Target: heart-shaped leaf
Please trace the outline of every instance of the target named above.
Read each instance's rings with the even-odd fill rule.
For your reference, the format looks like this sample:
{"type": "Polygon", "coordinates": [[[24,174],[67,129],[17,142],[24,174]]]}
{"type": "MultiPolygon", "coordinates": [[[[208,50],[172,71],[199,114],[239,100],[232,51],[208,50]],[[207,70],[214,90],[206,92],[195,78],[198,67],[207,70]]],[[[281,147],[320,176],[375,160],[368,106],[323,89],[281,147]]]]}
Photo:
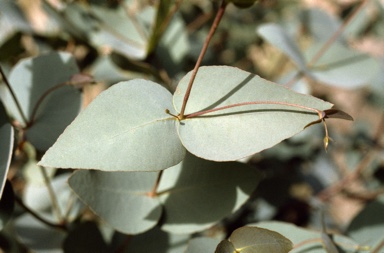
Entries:
{"type": "Polygon", "coordinates": [[[220,163],[204,160],[187,153],[183,162],[175,166],[164,171],[162,177],[158,190],[160,200],[163,204],[165,213],[162,228],[164,230],[173,233],[191,233],[203,230],[211,226],[221,219],[237,210],[248,198],[250,194],[254,191],[261,177],[260,172],[241,163],[235,162],[220,163]]]}
{"type": "Polygon", "coordinates": [[[152,191],[159,173],[155,172],[109,172],[82,170],[77,172],[70,178],[69,183],[71,187],[77,194],[83,202],[87,204],[93,211],[118,231],[131,234],[136,234],[148,230],[157,224],[162,214],[163,216],[161,228],[165,231],[176,233],[191,233],[205,229],[236,210],[245,202],[256,187],[260,178],[260,173],[245,165],[237,162],[219,163],[204,160],[188,154],[181,164],[169,168],[163,172],[157,191],[157,197],[147,195],[152,191]]]}
{"type": "Polygon", "coordinates": [[[159,202],[157,198],[147,196],[147,193],[151,191],[155,183],[158,173],[154,172],[109,172],[81,170],[73,174],[69,181],[70,187],[75,191],[82,201],[86,203],[93,211],[118,231],[129,234],[136,234],[148,230],[156,225],[160,217],[162,210],[159,202]]]}
{"type": "MultiPolygon", "coordinates": [[[[308,95],[299,94],[284,87],[268,81],[248,72],[236,68],[224,66],[200,67],[185,111],[187,118],[178,122],[178,133],[183,144],[188,150],[195,155],[209,160],[222,161],[236,160],[264,150],[302,131],[306,125],[319,119],[318,114],[312,110],[300,108],[301,107],[315,108],[320,111],[332,108],[332,104],[308,95]],[[229,106],[242,103],[243,105],[209,113],[196,117],[189,118],[187,115],[206,110],[214,110],[221,107],[229,106]],[[260,102],[256,104],[244,104],[249,102],[260,102]],[[283,103],[294,104],[298,106],[289,106],[283,103]]],[[[180,111],[186,89],[191,76],[191,71],[179,83],[173,99],[176,110],[180,111]]]]}
{"type": "Polygon", "coordinates": [[[100,94],[70,125],[51,148],[45,154],[39,164],[44,166],[66,168],[95,169],[107,171],[153,171],[165,169],[179,163],[185,155],[185,150],[181,144],[175,129],[175,119],[165,112],[166,108],[172,109],[171,95],[166,89],[155,83],[144,80],[134,80],[118,83],[100,94]]]}

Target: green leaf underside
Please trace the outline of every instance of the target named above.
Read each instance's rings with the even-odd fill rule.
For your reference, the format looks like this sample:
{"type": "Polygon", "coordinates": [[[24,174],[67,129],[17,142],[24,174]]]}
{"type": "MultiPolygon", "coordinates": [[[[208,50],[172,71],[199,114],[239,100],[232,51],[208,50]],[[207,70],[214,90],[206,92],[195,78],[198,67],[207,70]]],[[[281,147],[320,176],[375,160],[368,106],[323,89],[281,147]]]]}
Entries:
{"type": "Polygon", "coordinates": [[[162,211],[158,199],[147,196],[146,193],[150,192],[155,183],[158,173],[154,172],[109,172],[81,170],[73,174],[69,180],[69,184],[79,197],[84,202],[98,215],[115,229],[121,232],[129,234],[137,234],[148,230],[156,225],[160,217],[162,211]]]}
{"type": "Polygon", "coordinates": [[[121,82],[113,86],[98,96],[71,124],[59,138],[55,144],[45,154],[39,164],[43,166],[65,168],[94,169],[106,171],[156,171],[170,167],[180,162],[185,154],[185,150],[181,144],[176,132],[174,118],[165,113],[165,109],[171,109],[171,95],[166,89],[155,83],[144,80],[134,80],[126,82],[121,82]]]}
{"type": "Polygon", "coordinates": [[[258,171],[254,170],[243,164],[235,162],[223,163],[217,163],[201,159],[188,153],[183,162],[175,166],[164,171],[158,190],[159,197],[164,207],[164,217],[162,229],[168,232],[175,233],[190,233],[200,231],[211,226],[221,219],[237,210],[248,198],[250,194],[254,191],[261,177],[258,171]]]}
{"type": "MultiPolygon", "coordinates": [[[[177,127],[180,138],[185,148],[195,155],[209,160],[220,161],[227,161],[236,160],[264,150],[300,132],[309,123],[319,119],[316,112],[286,105],[263,104],[241,106],[205,114],[201,116],[180,121],[177,127]]],[[[239,103],[261,101],[285,102],[323,110],[330,109],[332,104],[310,96],[297,93],[277,84],[270,82],[250,73],[233,67],[221,66],[213,66],[209,67],[201,67],[196,77],[189,101],[187,105],[185,115],[201,111],[239,103]]],[[[180,111],[185,92],[191,75],[191,71],[181,80],[173,98],[174,105],[177,111],[180,111]]]]}
{"type": "Polygon", "coordinates": [[[235,230],[230,236],[229,240],[234,246],[237,252],[246,253],[262,253],[267,252],[282,253],[286,253],[293,249],[293,245],[291,241],[277,232],[261,228],[255,227],[246,226],[235,230]]]}

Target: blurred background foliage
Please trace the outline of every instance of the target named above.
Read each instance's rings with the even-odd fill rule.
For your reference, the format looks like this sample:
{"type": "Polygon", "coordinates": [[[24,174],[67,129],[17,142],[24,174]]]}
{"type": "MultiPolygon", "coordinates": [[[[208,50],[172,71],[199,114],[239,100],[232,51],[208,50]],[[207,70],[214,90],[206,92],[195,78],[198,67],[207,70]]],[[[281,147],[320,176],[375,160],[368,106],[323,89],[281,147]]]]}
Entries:
{"type": "MultiPolygon", "coordinates": [[[[281,221],[321,231],[322,211],[328,231],[349,236],[361,245],[369,245],[371,252],[382,252],[384,243],[384,198],[384,167],[383,152],[384,114],[384,1],[339,0],[325,1],[303,0],[261,0],[250,8],[242,9],[229,5],[202,65],[231,65],[305,93],[327,100],[353,116],[354,122],[329,122],[332,140],[327,154],[323,148],[321,126],[315,126],[272,148],[242,161],[259,169],[265,174],[265,178],[247,203],[234,214],[198,235],[222,239],[238,227],[262,221],[281,221]],[[320,47],[331,39],[332,43],[317,63],[309,64],[320,47]],[[332,39],[340,31],[340,36],[332,39]]],[[[218,1],[199,0],[181,1],[148,1],[122,0],[109,1],[63,0],[20,1],[0,0],[0,63],[5,75],[22,90],[29,85],[19,79],[25,72],[17,73],[15,65],[20,64],[19,68],[29,68],[20,60],[59,51],[62,65],[44,69],[40,78],[56,77],[55,67],[68,74],[61,80],[55,80],[55,85],[67,80],[73,86],[59,96],[69,96],[75,114],[103,90],[118,81],[139,78],[154,80],[173,92],[180,78],[193,68],[218,6],[218,1]],[[87,81],[68,80],[77,72],[87,81]]],[[[13,134],[4,109],[1,107],[1,142],[5,143],[0,158],[3,178],[7,178],[0,204],[1,218],[0,248],[5,252],[26,252],[30,249],[40,252],[60,252],[61,244],[67,252],[184,252],[189,236],[168,234],[157,229],[131,238],[128,245],[124,236],[102,225],[98,229],[94,222],[103,223],[74,199],[73,194],[66,184],[68,174],[56,169],[41,173],[35,164],[63,129],[58,127],[56,134],[39,146],[34,139],[38,133],[46,133],[42,126],[29,127],[9,107],[3,79],[1,86],[1,97],[15,131],[16,142],[13,146],[13,134]],[[43,210],[52,209],[51,192],[57,193],[62,210],[73,214],[73,230],[69,235],[55,229],[55,234],[42,228],[40,242],[33,241],[27,227],[43,225],[28,213],[28,209],[43,210]],[[74,250],[72,245],[78,245],[84,233],[88,233],[94,240],[83,249],[74,250]],[[153,241],[157,251],[148,251],[148,241],[153,241]],[[47,190],[44,181],[51,180],[53,190],[47,190]]],[[[55,122],[62,117],[58,113],[51,121],[55,122]]],[[[26,106],[29,118],[32,109],[26,106]]],[[[73,116],[66,119],[69,124],[73,116]]],[[[356,248],[349,252],[359,252],[356,248]]]]}

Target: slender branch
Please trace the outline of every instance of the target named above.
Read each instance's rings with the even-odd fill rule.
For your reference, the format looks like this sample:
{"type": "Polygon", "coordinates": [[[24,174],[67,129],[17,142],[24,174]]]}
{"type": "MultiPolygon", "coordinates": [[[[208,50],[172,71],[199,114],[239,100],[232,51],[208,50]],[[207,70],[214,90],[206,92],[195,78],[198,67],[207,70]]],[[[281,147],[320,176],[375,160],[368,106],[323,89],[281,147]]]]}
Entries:
{"type": "Polygon", "coordinates": [[[15,195],[15,201],[24,209],[31,215],[38,220],[50,227],[60,229],[60,230],[67,231],[67,227],[63,224],[57,224],[47,220],[46,219],[42,217],[33,210],[24,204],[24,203],[19,197],[15,195]]]}
{"type": "Polygon", "coordinates": [[[59,221],[63,220],[63,216],[62,216],[59,204],[55,193],[52,187],[50,179],[45,168],[45,167],[38,166],[40,167],[40,172],[42,173],[50,198],[51,199],[53,212],[55,213],[56,217],[59,221]]]}
{"type": "Polygon", "coordinates": [[[226,8],[227,4],[228,3],[224,0],[223,0],[216,15],[215,19],[212,25],[209,33],[205,41],[202,49],[191,76],[191,78],[186,91],[183,102],[179,117],[180,119],[184,119],[184,114],[186,107],[186,105],[188,101],[195,78],[204,56],[208,48],[210,42],[221,20],[226,8]]]}
{"type": "Polygon", "coordinates": [[[27,126],[31,126],[35,120],[36,115],[37,113],[37,111],[45,98],[51,93],[58,89],[67,85],[68,85],[68,82],[64,82],[54,86],[47,90],[41,95],[39,99],[36,103],[32,111],[31,115],[30,120],[27,124],[27,126]]]}
{"type": "Polygon", "coordinates": [[[150,197],[154,197],[157,196],[157,190],[160,183],[163,172],[163,170],[159,172],[157,179],[153,188],[147,195],[150,197]]]}
{"type": "Polygon", "coordinates": [[[257,104],[264,105],[281,105],[299,108],[314,112],[318,114],[320,119],[322,119],[322,111],[317,109],[301,105],[277,101],[255,101],[253,102],[246,102],[234,104],[229,105],[207,110],[197,112],[186,115],[185,114],[185,118],[191,118],[214,112],[231,108],[235,107],[251,105],[259,105],[257,104]]]}
{"type": "Polygon", "coordinates": [[[7,78],[1,66],[0,67],[0,71],[2,78],[10,93],[13,99],[20,114],[25,124],[29,123],[28,122],[27,118],[24,113],[18,100],[7,78]]]}

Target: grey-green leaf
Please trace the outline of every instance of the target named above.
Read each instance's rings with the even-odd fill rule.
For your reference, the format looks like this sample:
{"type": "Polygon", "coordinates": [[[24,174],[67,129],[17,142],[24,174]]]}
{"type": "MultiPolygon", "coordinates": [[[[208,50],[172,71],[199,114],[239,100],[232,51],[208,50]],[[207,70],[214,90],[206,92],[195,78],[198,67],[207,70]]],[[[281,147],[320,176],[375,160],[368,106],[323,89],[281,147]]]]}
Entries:
{"type": "Polygon", "coordinates": [[[115,229],[124,233],[131,234],[136,234],[141,233],[150,229],[156,225],[160,217],[162,211],[161,206],[157,198],[147,196],[155,184],[158,173],[154,172],[109,172],[81,170],[73,174],[69,181],[70,186],[80,198],[84,202],[98,215],[115,229]]]}
{"type": "Polygon", "coordinates": [[[237,229],[230,235],[229,241],[235,246],[236,252],[247,253],[263,253],[267,252],[282,253],[286,253],[293,249],[293,245],[291,241],[282,235],[274,231],[257,227],[246,226],[237,229]]]}
{"type": "Polygon", "coordinates": [[[173,233],[191,233],[203,230],[213,225],[226,216],[234,212],[247,200],[249,196],[255,189],[261,177],[260,172],[241,163],[234,162],[220,163],[204,160],[187,153],[183,162],[175,166],[164,171],[162,177],[158,190],[159,197],[164,207],[164,218],[162,226],[163,230],[173,233]]]}
{"type": "Polygon", "coordinates": [[[205,237],[196,237],[198,238],[194,238],[189,241],[187,251],[186,249],[185,253],[195,253],[208,252],[212,253],[215,251],[217,244],[218,246],[219,241],[218,239],[205,237]]]}
{"type": "Polygon", "coordinates": [[[6,180],[10,164],[13,151],[14,136],[14,132],[13,128],[9,122],[4,108],[2,103],[0,100],[0,157],[0,200],[2,195],[6,180]]]}
{"type": "Polygon", "coordinates": [[[27,123],[31,125],[26,131],[27,140],[31,142],[37,149],[45,151],[52,145],[65,128],[76,116],[79,113],[81,105],[81,95],[79,91],[69,85],[58,88],[44,97],[34,116],[33,113],[38,102],[47,91],[70,80],[71,76],[79,72],[74,58],[68,53],[58,52],[54,52],[40,56],[21,60],[12,70],[9,77],[9,81],[20,104],[23,112],[29,122],[25,122],[20,113],[8,89],[1,95],[7,107],[7,109],[17,121],[18,120],[24,127],[27,123]]]}
{"type": "MultiPolygon", "coordinates": [[[[349,48],[340,43],[334,43],[311,68],[311,73],[317,80],[327,84],[342,88],[352,89],[359,88],[370,83],[379,72],[379,63],[373,58],[368,55],[349,48]]],[[[323,45],[323,43],[318,43],[309,49],[306,54],[307,59],[311,59],[320,49],[323,45]]]]}
{"type": "Polygon", "coordinates": [[[297,65],[300,70],[305,71],[307,70],[306,63],[305,59],[293,38],[283,27],[277,24],[273,23],[265,24],[258,27],[257,32],[261,36],[270,43],[281,50],[285,54],[297,65]]]}
{"type": "MultiPolygon", "coordinates": [[[[178,133],[183,144],[189,151],[195,155],[209,160],[222,161],[236,160],[256,153],[271,147],[285,139],[290,137],[302,131],[307,124],[319,119],[317,113],[312,111],[282,104],[267,104],[275,102],[289,103],[321,110],[331,109],[332,104],[308,95],[299,94],[284,87],[263,79],[255,75],[233,67],[223,66],[212,66],[210,67],[201,67],[196,77],[194,84],[186,109],[186,114],[227,106],[240,103],[265,101],[265,104],[256,104],[240,106],[210,113],[180,121],[178,125],[178,133]]],[[[174,95],[174,105],[177,111],[180,111],[186,89],[191,75],[190,71],[180,82],[174,95]]]]}
{"type": "Polygon", "coordinates": [[[181,144],[175,129],[175,119],[164,111],[169,108],[173,113],[171,101],[171,95],[166,89],[155,83],[144,80],[133,80],[131,81],[118,83],[100,94],[71,124],[59,138],[55,144],[45,154],[39,164],[43,166],[65,168],[95,169],[106,171],[156,171],[170,167],[180,162],[185,154],[185,150],[181,144]]]}

